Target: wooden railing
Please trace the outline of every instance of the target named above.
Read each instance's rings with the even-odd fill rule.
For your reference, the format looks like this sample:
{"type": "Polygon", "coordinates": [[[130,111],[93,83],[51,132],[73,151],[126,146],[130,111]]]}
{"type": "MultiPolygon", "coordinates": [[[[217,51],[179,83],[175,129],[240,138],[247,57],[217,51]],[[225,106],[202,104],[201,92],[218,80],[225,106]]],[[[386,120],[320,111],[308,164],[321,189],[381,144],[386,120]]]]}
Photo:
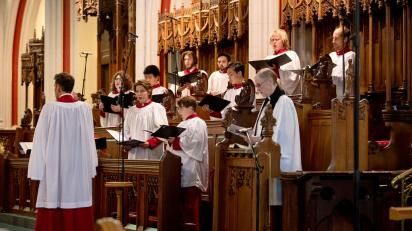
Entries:
{"type": "MultiPolygon", "coordinates": [[[[143,227],[156,226],[160,230],[172,230],[165,227],[178,227],[179,223],[178,213],[180,214],[179,200],[180,194],[180,172],[181,164],[180,157],[170,154],[165,154],[160,161],[132,160],[125,160],[125,180],[132,182],[134,186],[132,190],[126,190],[124,193],[124,205],[125,223],[134,222],[132,219],[127,219],[129,213],[133,211],[136,215],[136,224],[143,227]]],[[[7,175],[5,185],[5,197],[3,210],[18,213],[29,213],[34,215],[38,187],[38,183],[27,178],[28,158],[18,158],[9,160],[5,163],[7,175]]],[[[104,182],[123,180],[119,171],[121,168],[117,159],[108,159],[102,158],[99,160],[98,173],[93,182],[93,202],[96,218],[111,216],[116,210],[116,197],[112,189],[105,188],[104,182]]]]}

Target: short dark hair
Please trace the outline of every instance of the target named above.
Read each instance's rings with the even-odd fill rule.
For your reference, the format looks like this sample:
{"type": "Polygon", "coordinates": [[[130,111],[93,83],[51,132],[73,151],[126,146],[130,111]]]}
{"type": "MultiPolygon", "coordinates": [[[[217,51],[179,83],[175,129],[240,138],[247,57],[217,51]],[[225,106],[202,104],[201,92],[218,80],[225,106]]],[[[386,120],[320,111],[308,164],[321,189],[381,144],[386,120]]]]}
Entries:
{"type": "Polygon", "coordinates": [[[151,74],[156,77],[159,77],[160,76],[160,72],[159,68],[155,65],[149,65],[147,66],[146,66],[143,72],[144,75],[151,74]]]}
{"type": "Polygon", "coordinates": [[[217,57],[219,58],[220,57],[226,57],[229,63],[231,60],[231,58],[229,54],[222,52],[224,53],[219,53],[217,57]]]}
{"type": "Polygon", "coordinates": [[[65,72],[63,72],[55,75],[54,80],[55,80],[55,84],[57,84],[61,87],[62,91],[68,93],[72,92],[74,86],[75,80],[73,76],[65,72]]]}
{"type": "Polygon", "coordinates": [[[242,71],[242,76],[244,76],[245,72],[245,68],[243,64],[240,62],[236,62],[232,63],[227,67],[233,69],[236,73],[240,71],[241,73],[242,71]]]}
{"type": "Polygon", "coordinates": [[[196,105],[197,107],[196,99],[194,97],[190,96],[186,96],[182,98],[178,101],[177,100],[177,104],[179,107],[183,107],[182,106],[186,108],[192,107],[195,112],[196,110],[196,105]]]}
{"type": "Polygon", "coordinates": [[[182,63],[184,60],[185,56],[189,55],[190,56],[193,58],[193,65],[196,65],[198,61],[196,56],[194,52],[191,50],[186,50],[188,51],[184,51],[182,54],[182,63]]]}

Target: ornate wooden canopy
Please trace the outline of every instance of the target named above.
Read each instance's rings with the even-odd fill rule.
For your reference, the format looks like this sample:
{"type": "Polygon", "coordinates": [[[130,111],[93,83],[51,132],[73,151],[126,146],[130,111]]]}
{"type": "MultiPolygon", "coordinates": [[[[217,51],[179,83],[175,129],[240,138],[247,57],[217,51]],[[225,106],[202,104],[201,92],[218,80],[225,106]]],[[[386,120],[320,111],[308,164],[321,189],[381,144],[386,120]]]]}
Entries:
{"type": "Polygon", "coordinates": [[[167,51],[173,48],[180,49],[187,47],[198,47],[204,44],[211,44],[220,42],[225,39],[230,40],[235,40],[243,36],[247,30],[248,20],[248,4],[246,0],[211,0],[206,3],[199,0],[193,0],[190,8],[175,8],[173,12],[159,13],[158,39],[159,43],[158,51],[167,51]]]}

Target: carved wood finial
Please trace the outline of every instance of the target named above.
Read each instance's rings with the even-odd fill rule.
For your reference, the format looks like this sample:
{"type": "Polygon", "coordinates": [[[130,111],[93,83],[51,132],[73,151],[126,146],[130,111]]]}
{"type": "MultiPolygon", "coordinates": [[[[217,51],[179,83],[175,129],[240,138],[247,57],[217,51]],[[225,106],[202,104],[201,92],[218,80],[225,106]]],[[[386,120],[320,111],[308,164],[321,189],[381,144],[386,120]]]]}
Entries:
{"type": "Polygon", "coordinates": [[[349,64],[348,69],[346,73],[345,80],[345,98],[354,98],[353,84],[354,78],[354,67],[352,59],[350,59],[348,60],[349,64]]]}
{"type": "Polygon", "coordinates": [[[273,116],[273,111],[272,106],[269,102],[267,105],[267,108],[264,115],[261,120],[262,128],[262,136],[265,137],[272,137],[273,133],[273,128],[276,124],[276,120],[273,116]]]}

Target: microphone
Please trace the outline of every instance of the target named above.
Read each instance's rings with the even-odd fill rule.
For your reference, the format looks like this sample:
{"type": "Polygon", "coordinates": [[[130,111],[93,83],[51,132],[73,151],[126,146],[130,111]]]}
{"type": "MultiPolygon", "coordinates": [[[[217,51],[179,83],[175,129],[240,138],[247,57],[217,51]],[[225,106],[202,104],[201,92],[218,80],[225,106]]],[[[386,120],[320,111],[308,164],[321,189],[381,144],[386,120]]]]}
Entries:
{"type": "Polygon", "coordinates": [[[138,38],[139,36],[137,34],[130,32],[128,32],[129,35],[135,38],[138,38]]]}
{"type": "Polygon", "coordinates": [[[93,55],[93,53],[91,52],[84,51],[80,53],[83,55],[93,55]]]}

